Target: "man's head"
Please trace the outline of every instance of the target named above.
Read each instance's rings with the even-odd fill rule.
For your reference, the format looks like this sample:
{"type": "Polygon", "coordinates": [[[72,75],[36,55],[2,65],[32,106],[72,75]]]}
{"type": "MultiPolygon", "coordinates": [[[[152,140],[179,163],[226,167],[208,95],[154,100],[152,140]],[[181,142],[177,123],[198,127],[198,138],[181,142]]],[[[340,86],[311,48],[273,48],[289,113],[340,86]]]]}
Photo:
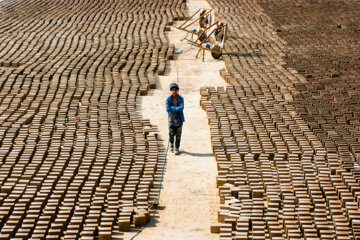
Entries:
{"type": "Polygon", "coordinates": [[[179,87],[177,83],[171,83],[170,86],[170,90],[173,96],[176,96],[179,90],[179,87]]]}

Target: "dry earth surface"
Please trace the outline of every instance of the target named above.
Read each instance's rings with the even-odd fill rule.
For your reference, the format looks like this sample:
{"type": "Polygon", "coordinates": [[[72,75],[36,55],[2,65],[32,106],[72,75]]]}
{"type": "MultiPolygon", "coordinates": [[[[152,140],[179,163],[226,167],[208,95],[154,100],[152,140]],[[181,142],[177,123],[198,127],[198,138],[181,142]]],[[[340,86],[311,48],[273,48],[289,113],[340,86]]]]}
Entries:
{"type": "MultiPolygon", "coordinates": [[[[168,122],[165,107],[165,99],[170,93],[168,86],[172,82],[178,82],[180,86],[180,94],[185,100],[185,107],[184,111],[185,121],[183,128],[180,151],[182,155],[176,156],[169,151],[167,157],[166,171],[160,198],[160,211],[152,223],[135,239],[218,239],[219,235],[210,233],[210,221],[216,222],[219,199],[217,195],[216,180],[217,171],[216,162],[211,149],[208,119],[205,112],[200,107],[200,87],[209,86],[227,86],[226,82],[220,77],[219,72],[225,66],[222,61],[213,59],[207,51],[204,61],[195,58],[198,49],[185,41],[181,41],[186,34],[172,27],[168,35],[170,44],[175,44],[176,49],[183,51],[177,55],[177,59],[170,62],[169,70],[164,77],[160,75],[156,90],[152,91],[146,96],[138,98],[140,108],[144,119],[149,119],[152,124],[158,127],[160,137],[166,145],[168,138],[168,122]]],[[[188,1],[189,16],[200,8],[210,8],[207,2],[202,0],[188,1]]],[[[124,234],[124,240],[132,237],[135,231],[124,234]]],[[[182,21],[175,23],[180,26],[182,21]]]]}

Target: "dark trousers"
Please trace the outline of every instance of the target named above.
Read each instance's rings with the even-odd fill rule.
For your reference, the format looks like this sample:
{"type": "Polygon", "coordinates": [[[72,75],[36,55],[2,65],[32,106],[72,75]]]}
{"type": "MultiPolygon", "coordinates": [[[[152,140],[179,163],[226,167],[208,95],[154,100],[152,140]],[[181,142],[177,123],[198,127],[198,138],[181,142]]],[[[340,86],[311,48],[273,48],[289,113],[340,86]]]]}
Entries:
{"type": "Polygon", "coordinates": [[[182,126],[177,127],[175,126],[170,125],[169,128],[169,140],[171,145],[174,145],[174,138],[176,138],[175,143],[175,148],[179,148],[180,147],[181,135],[182,130],[182,126]]]}

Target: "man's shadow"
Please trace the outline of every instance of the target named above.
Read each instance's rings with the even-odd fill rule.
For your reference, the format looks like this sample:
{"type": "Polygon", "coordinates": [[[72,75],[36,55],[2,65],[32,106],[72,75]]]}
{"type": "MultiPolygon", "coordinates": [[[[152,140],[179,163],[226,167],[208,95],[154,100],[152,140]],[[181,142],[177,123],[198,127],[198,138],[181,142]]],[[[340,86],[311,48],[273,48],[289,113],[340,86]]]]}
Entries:
{"type": "Polygon", "coordinates": [[[181,151],[179,152],[183,155],[188,155],[198,157],[210,157],[215,155],[212,153],[194,153],[185,151],[181,151]]]}

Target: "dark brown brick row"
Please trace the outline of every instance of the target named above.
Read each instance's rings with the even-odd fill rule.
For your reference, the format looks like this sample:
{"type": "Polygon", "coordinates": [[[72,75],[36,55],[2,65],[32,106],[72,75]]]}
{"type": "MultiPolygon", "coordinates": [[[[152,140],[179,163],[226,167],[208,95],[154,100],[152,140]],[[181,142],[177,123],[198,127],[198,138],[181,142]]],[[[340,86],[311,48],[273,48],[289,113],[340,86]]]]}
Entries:
{"type": "MultiPolygon", "coordinates": [[[[351,227],[357,220],[351,209],[356,213],[359,209],[357,188],[359,184],[358,167],[355,160],[357,145],[356,118],[352,109],[339,104],[350,96],[356,96],[356,87],[351,90],[347,83],[339,82],[339,70],[331,69],[331,81],[318,83],[310,81],[314,76],[303,75],[307,64],[316,69],[321,65],[309,58],[304,62],[298,62],[299,57],[289,57],[291,53],[311,54],[309,50],[318,40],[325,53],[319,58],[326,59],[329,44],[324,44],[326,35],[309,34],[309,29],[317,27],[318,22],[309,20],[319,17],[319,21],[333,17],[321,18],[327,7],[322,9],[318,17],[315,8],[311,9],[311,14],[303,16],[309,24],[308,30],[304,21],[297,21],[303,10],[326,3],[306,3],[304,7],[302,3],[283,4],[278,1],[238,1],[232,2],[216,0],[209,2],[222,20],[227,22],[229,31],[223,58],[227,68],[220,71],[220,75],[231,85],[225,89],[212,87],[201,89],[201,105],[208,115],[211,134],[211,140],[218,167],[218,183],[221,205],[218,218],[219,224],[215,223],[211,230],[220,233],[220,239],[355,239],[359,237],[357,227],[351,227]],[[265,13],[269,13],[284,26],[271,28],[272,19],[265,13]],[[304,45],[298,45],[305,34],[311,40],[304,45]],[[322,116],[328,116],[329,120],[322,120],[322,116]],[[327,88],[331,89],[331,93],[324,93],[327,88]],[[288,20],[289,13],[296,14],[288,20]],[[291,42],[292,37],[297,38],[296,42],[291,42]],[[335,99],[331,94],[338,93],[335,99]]],[[[338,51],[336,47],[330,51],[338,51]]],[[[356,45],[350,44],[349,49],[356,45]]]]}

